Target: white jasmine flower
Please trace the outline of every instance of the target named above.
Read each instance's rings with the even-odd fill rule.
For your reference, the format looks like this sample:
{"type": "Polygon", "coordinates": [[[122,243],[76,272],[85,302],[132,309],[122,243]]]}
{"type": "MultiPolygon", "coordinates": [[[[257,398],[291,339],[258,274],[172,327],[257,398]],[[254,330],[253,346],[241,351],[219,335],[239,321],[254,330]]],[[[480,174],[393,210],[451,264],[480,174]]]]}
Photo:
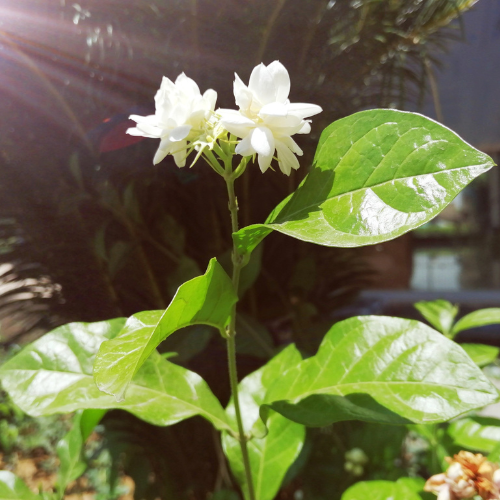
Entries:
{"type": "Polygon", "coordinates": [[[154,165],[163,160],[168,154],[172,154],[178,167],[185,166],[189,147],[188,142],[197,140],[203,133],[206,122],[214,111],[217,94],[211,88],[201,95],[198,85],[182,72],[173,83],[169,78],[163,77],[161,85],[155,96],[155,103],[156,111],[154,115],[144,116],[133,115],[129,117],[137,123],[136,127],[126,130],[131,135],[162,139],[153,161],[154,165]]]}
{"type": "Polygon", "coordinates": [[[251,74],[248,88],[235,73],[234,92],[236,103],[239,107],[239,111],[224,109],[218,110],[223,126],[232,134],[242,139],[234,151],[243,156],[258,155],[258,161],[261,171],[265,172],[269,167],[276,150],[280,169],[284,174],[289,175],[292,169],[299,169],[299,162],[295,155],[303,155],[302,151],[291,136],[298,133],[304,134],[310,132],[310,120],[305,119],[321,112],[322,108],[314,104],[298,103],[290,103],[288,97],[290,89],[290,79],[286,68],[277,60],[266,66],[262,63],[254,68],[251,74]]]}

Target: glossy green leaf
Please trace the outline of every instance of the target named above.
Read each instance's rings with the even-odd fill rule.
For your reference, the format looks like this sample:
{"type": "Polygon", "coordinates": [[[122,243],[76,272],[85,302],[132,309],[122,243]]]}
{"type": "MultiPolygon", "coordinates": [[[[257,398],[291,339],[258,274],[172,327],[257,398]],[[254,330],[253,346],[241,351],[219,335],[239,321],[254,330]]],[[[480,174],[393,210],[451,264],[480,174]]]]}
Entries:
{"type": "Polygon", "coordinates": [[[411,478],[402,478],[395,482],[382,480],[370,481],[362,481],[355,484],[346,490],[340,500],[421,500],[421,496],[417,493],[421,488],[416,482],[414,486],[411,482],[404,481],[411,478]]]}
{"type": "Polygon", "coordinates": [[[266,235],[275,230],[298,239],[328,246],[349,247],[372,244],[392,239],[425,223],[439,213],[468,183],[494,165],[491,158],[466,143],[449,129],[421,115],[389,109],[363,111],[337,121],[324,130],[316,152],[314,166],[304,181],[295,192],[276,207],[264,224],[253,225],[243,228],[232,236],[241,253],[251,252],[266,235]]]}
{"type": "Polygon", "coordinates": [[[0,500],[40,500],[40,497],[31,491],[25,483],[13,473],[9,471],[2,470],[0,473],[0,500]]]}
{"type": "Polygon", "coordinates": [[[219,402],[199,375],[165,360],[156,351],[149,357],[131,382],[126,401],[118,402],[113,396],[105,394],[96,387],[92,374],[95,356],[102,342],[111,339],[120,332],[126,320],[121,318],[97,323],[73,323],[60,327],[27,346],[0,368],[0,381],[14,402],[25,412],[33,416],[41,416],[56,413],[66,413],[82,409],[123,409],[152,424],[166,426],[196,415],[200,415],[210,421],[219,429],[230,429],[226,414],[219,402]]]}
{"type": "Polygon", "coordinates": [[[481,367],[485,366],[491,363],[496,360],[500,351],[500,348],[483,344],[470,344],[466,343],[460,345],[474,362],[477,365],[481,367]]]}
{"type": "Polygon", "coordinates": [[[195,324],[206,324],[223,331],[232,307],[237,300],[230,279],[216,260],[212,259],[205,274],[189,281],[180,286],[171,303],[165,311],[146,311],[135,314],[129,318],[119,335],[103,343],[95,360],[94,375],[97,386],[102,391],[116,396],[117,400],[123,400],[130,381],[139,368],[160,343],[177,330],[195,324]]]}
{"type": "Polygon", "coordinates": [[[494,418],[474,416],[461,419],[452,423],[448,428],[447,432],[452,438],[455,444],[461,447],[474,451],[478,451],[488,453],[492,452],[500,443],[500,420],[494,418]]]}
{"type": "Polygon", "coordinates": [[[457,344],[420,322],[381,316],[365,316],[352,318],[335,324],[326,335],[316,355],[291,368],[279,378],[266,395],[266,403],[272,409],[295,421],[311,426],[324,426],[337,421],[354,419],[392,424],[440,422],[495,401],[498,396],[497,390],[457,344]]]}
{"type": "Polygon", "coordinates": [[[436,300],[432,301],[421,301],[413,305],[419,311],[430,324],[443,334],[448,335],[452,328],[454,320],[458,312],[458,307],[445,300],[436,300]]]}
{"type": "Polygon", "coordinates": [[[500,308],[488,308],[475,311],[465,316],[458,321],[455,325],[452,331],[454,335],[460,331],[472,328],[477,327],[493,324],[500,324],[500,308]]]}
{"type": "Polygon", "coordinates": [[[82,475],[86,468],[86,464],[82,459],[82,451],[84,442],[81,429],[81,422],[82,412],[77,412],[73,419],[73,425],[69,432],[57,443],[56,449],[60,462],[57,478],[57,488],[61,499],[65,490],[69,483],[82,475]]]}
{"type": "MultiPolygon", "coordinates": [[[[253,481],[256,497],[260,500],[272,500],[275,496],[288,469],[296,459],[303,445],[305,437],[305,430],[303,426],[287,419],[277,413],[272,412],[267,422],[268,433],[263,437],[253,437],[248,443],[248,448],[253,481]]],[[[244,428],[247,433],[252,431],[260,421],[259,414],[259,407],[262,403],[267,389],[288,367],[293,366],[300,362],[301,356],[293,345],[288,347],[278,355],[272,359],[263,367],[244,378],[239,385],[239,394],[244,428]]],[[[229,461],[231,469],[247,499],[248,491],[239,443],[235,438],[225,432],[222,437],[224,451],[229,461]]],[[[227,412],[236,427],[233,401],[227,407],[227,412]]]]}

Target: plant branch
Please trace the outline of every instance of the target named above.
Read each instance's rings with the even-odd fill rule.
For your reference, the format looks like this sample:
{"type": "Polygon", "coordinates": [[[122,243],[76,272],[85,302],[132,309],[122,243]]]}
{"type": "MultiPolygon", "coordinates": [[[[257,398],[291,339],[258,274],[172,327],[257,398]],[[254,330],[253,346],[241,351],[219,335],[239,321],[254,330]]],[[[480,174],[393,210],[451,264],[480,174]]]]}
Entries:
{"type": "MultiPolygon", "coordinates": [[[[227,334],[228,365],[231,390],[233,399],[238,430],[238,440],[240,445],[248,490],[250,500],[256,500],[253,484],[251,471],[247,443],[248,438],[245,434],[242,419],[238,393],[238,384],[235,341],[236,329],[236,303],[233,307],[227,334]]],[[[232,233],[238,231],[238,205],[234,190],[234,185],[235,175],[229,162],[225,162],[226,169],[224,177],[226,182],[229,201],[229,209],[231,216],[232,233]]],[[[240,274],[243,264],[242,257],[239,253],[235,245],[233,244],[232,260],[233,264],[232,280],[233,288],[236,294],[238,293],[240,274]]]]}

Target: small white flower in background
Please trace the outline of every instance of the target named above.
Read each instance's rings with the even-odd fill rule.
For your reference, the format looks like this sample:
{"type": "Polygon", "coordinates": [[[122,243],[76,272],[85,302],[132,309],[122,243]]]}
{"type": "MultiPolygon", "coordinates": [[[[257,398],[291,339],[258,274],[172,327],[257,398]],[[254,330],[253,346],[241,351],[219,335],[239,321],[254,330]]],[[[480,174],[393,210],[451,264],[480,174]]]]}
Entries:
{"type": "Polygon", "coordinates": [[[239,111],[224,109],[218,110],[223,126],[232,134],[243,139],[236,147],[235,152],[243,156],[258,155],[258,161],[261,171],[265,172],[269,167],[276,150],[280,169],[284,174],[289,175],[292,169],[299,169],[299,162],[295,155],[302,155],[302,151],[291,136],[298,133],[303,134],[311,132],[310,121],[305,119],[321,112],[322,108],[314,104],[298,103],[290,103],[288,97],[290,89],[290,79],[286,68],[278,61],[274,61],[266,67],[263,63],[255,67],[251,74],[248,87],[235,74],[234,91],[236,103],[239,107],[239,111]]]}
{"type": "Polygon", "coordinates": [[[129,117],[137,123],[136,127],[127,129],[127,134],[152,138],[159,138],[161,142],[153,160],[154,165],[163,160],[168,154],[172,154],[178,167],[184,167],[189,148],[188,141],[197,141],[204,133],[204,129],[207,122],[214,110],[217,94],[211,88],[201,95],[198,85],[182,72],[174,83],[164,76],[160,87],[155,96],[155,103],[156,111],[154,115],[144,116],[133,115],[129,117]]]}

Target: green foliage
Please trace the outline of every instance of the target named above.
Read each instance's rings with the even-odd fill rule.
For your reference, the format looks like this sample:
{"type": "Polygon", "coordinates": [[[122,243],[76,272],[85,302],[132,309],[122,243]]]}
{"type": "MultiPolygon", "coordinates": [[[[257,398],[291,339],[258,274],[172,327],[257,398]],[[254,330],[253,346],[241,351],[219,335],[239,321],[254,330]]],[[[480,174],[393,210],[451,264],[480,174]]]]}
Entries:
{"type": "MultiPolygon", "coordinates": [[[[287,368],[296,364],[301,360],[301,356],[293,345],[286,348],[263,367],[244,378],[239,385],[239,397],[245,432],[254,435],[252,440],[248,444],[253,482],[256,496],[261,500],[272,500],[277,493],[287,471],[301,451],[305,437],[305,430],[303,426],[289,420],[277,413],[272,412],[267,421],[267,433],[263,436],[259,435],[259,407],[264,401],[266,391],[287,368]]],[[[245,494],[245,498],[249,498],[240,446],[236,438],[224,432],[222,440],[224,451],[228,459],[233,473],[237,479],[245,494]]],[[[226,410],[233,423],[233,427],[236,427],[234,403],[232,399],[226,410]]]]}
{"type": "Polygon", "coordinates": [[[73,425],[71,429],[57,444],[57,454],[60,460],[60,464],[58,472],[57,483],[57,489],[59,493],[59,498],[63,498],[65,489],[71,481],[76,479],[82,475],[87,467],[86,463],[82,459],[82,452],[84,441],[82,434],[81,426],[82,412],[77,412],[73,420],[73,425]]]}
{"type": "Polygon", "coordinates": [[[40,500],[40,496],[33,493],[31,491],[21,479],[15,476],[12,472],[3,470],[4,471],[0,471],[0,500],[40,500]]]}
{"type": "Polygon", "coordinates": [[[296,191],[275,208],[264,224],[253,225],[239,230],[233,237],[240,254],[250,252],[273,229],[298,239],[328,246],[345,247],[361,246],[390,240],[423,224],[439,213],[474,178],[490,169],[494,164],[490,157],[470,146],[450,130],[431,120],[420,115],[393,110],[371,110],[360,112],[335,122],[323,131],[316,153],[312,170],[296,191]]]}
{"type": "Polygon", "coordinates": [[[489,308],[472,312],[462,318],[454,325],[453,330],[453,335],[459,332],[470,328],[483,326],[493,324],[500,324],[500,308],[489,308]]]}
{"type": "Polygon", "coordinates": [[[266,396],[265,402],[272,409],[295,421],[312,426],[320,426],[348,419],[397,424],[408,423],[429,423],[443,421],[498,400],[498,392],[459,346],[419,322],[387,317],[368,316],[353,318],[334,325],[325,337],[316,355],[289,369],[271,388],[266,396]]]}
{"type": "Polygon", "coordinates": [[[423,500],[418,493],[423,489],[423,485],[421,481],[404,478],[395,482],[387,481],[377,481],[359,482],[349,488],[342,496],[342,500],[365,500],[369,498],[371,500],[423,500]]]}
{"type": "Polygon", "coordinates": [[[102,342],[114,338],[121,330],[127,320],[120,318],[106,322],[88,323],[74,323],[60,327],[31,344],[3,365],[0,371],[0,378],[5,389],[20,408],[31,416],[38,416],[84,409],[109,409],[118,408],[126,410],[149,422],[159,425],[169,425],[198,414],[210,420],[217,429],[230,429],[224,410],[205,382],[197,374],[167,361],[157,353],[153,353],[142,366],[130,385],[127,400],[118,403],[113,396],[106,395],[97,388],[92,375],[94,358],[102,342]]]}
{"type": "Polygon", "coordinates": [[[117,400],[122,401],[129,384],[135,374],[160,343],[176,330],[196,324],[205,324],[218,328],[222,335],[225,335],[224,330],[232,307],[237,300],[230,279],[214,258],[210,263],[205,275],[195,278],[181,285],[172,301],[165,311],[150,311],[138,313],[129,318],[117,336],[102,343],[94,365],[94,375],[97,386],[102,391],[116,396],[117,400]]]}
{"type": "Polygon", "coordinates": [[[456,316],[458,312],[458,307],[444,300],[436,300],[434,301],[421,301],[415,304],[415,307],[433,327],[447,336],[449,336],[456,316]]]}
{"type": "Polygon", "coordinates": [[[447,430],[448,435],[453,439],[454,443],[460,447],[487,454],[493,451],[500,443],[500,420],[486,417],[473,416],[464,418],[452,423],[447,430]]]}
{"type": "MultiPolygon", "coordinates": [[[[475,311],[465,316],[455,323],[454,322],[459,310],[458,306],[452,304],[445,300],[435,300],[433,301],[422,301],[415,304],[416,309],[426,318],[429,323],[446,336],[453,339],[457,333],[463,330],[487,325],[500,323],[500,308],[491,308],[475,311]]],[[[460,345],[472,360],[480,367],[486,366],[496,360],[500,351],[500,348],[482,344],[465,343],[460,345]]]]}
{"type": "Polygon", "coordinates": [[[474,362],[477,366],[482,367],[487,365],[495,361],[498,357],[499,351],[500,353],[500,348],[483,344],[475,344],[465,343],[460,345],[474,362]]]}

